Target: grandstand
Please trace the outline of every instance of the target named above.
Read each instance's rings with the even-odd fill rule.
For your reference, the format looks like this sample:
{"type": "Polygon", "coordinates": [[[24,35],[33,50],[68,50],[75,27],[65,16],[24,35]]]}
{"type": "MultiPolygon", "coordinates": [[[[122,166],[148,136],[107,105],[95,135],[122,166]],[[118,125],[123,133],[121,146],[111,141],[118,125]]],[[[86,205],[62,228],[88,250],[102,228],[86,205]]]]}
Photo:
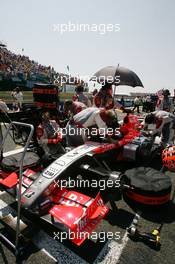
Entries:
{"type": "Polygon", "coordinates": [[[2,43],[0,43],[0,85],[1,89],[6,89],[11,88],[16,85],[28,88],[32,88],[34,83],[37,82],[47,83],[52,82],[54,74],[56,74],[56,72],[53,67],[49,66],[44,66],[33,60],[32,60],[27,56],[19,54],[18,55],[14,53],[7,49],[6,45],[2,43]]]}
{"type": "Polygon", "coordinates": [[[21,87],[24,90],[31,90],[35,83],[54,83],[55,76],[63,77],[64,75],[66,82],[62,84],[56,83],[58,86],[62,85],[62,92],[74,92],[75,88],[79,81],[76,77],[71,77],[66,74],[56,72],[54,68],[50,66],[44,66],[33,60],[32,60],[27,56],[19,54],[18,55],[8,50],[6,44],[0,42],[0,90],[11,90],[17,86],[21,87]]]}

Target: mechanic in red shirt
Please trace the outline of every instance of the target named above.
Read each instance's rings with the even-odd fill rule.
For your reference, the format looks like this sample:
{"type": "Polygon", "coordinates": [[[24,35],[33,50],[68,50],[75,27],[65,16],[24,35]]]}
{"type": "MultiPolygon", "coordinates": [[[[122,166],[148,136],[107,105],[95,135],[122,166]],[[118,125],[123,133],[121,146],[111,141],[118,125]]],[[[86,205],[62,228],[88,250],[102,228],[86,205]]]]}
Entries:
{"type": "Polygon", "coordinates": [[[112,94],[112,85],[108,83],[106,83],[94,97],[94,105],[99,108],[105,108],[107,110],[115,108],[117,108],[121,110],[126,113],[132,112],[130,111],[132,110],[127,110],[123,105],[116,101],[115,103],[112,94]]]}
{"type": "Polygon", "coordinates": [[[106,83],[99,91],[94,97],[94,102],[95,106],[99,108],[100,107],[106,107],[107,100],[111,99],[112,101],[110,105],[111,109],[115,106],[114,105],[112,94],[112,85],[108,83],[106,83]]]}
{"type": "Polygon", "coordinates": [[[59,131],[59,126],[55,120],[51,120],[49,112],[45,111],[47,112],[43,112],[41,118],[42,120],[38,127],[37,126],[36,133],[37,141],[44,151],[45,154],[48,155],[54,155],[66,153],[63,147],[60,142],[62,142],[62,136],[60,132],[59,131]]]}

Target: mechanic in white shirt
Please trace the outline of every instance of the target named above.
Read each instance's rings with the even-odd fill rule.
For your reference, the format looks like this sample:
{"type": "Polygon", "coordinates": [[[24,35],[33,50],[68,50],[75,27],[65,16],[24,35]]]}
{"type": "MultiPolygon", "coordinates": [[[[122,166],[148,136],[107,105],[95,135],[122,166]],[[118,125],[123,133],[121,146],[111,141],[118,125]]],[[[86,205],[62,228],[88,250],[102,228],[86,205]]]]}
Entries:
{"type": "Polygon", "coordinates": [[[22,108],[23,98],[23,94],[20,90],[18,86],[15,90],[17,91],[14,93],[14,97],[16,101],[18,109],[19,112],[22,108]]]}
{"type": "Polygon", "coordinates": [[[160,111],[155,111],[151,113],[147,114],[144,120],[143,125],[145,129],[148,127],[148,124],[155,124],[156,126],[156,127],[152,132],[151,130],[150,134],[153,135],[159,134],[161,137],[161,142],[163,146],[166,146],[168,144],[173,144],[175,131],[175,115],[171,114],[170,112],[159,110],[160,111]]]}
{"type": "Polygon", "coordinates": [[[88,136],[90,135],[91,128],[96,128],[97,133],[98,135],[98,131],[102,131],[104,136],[107,135],[108,124],[115,118],[116,118],[115,112],[112,110],[106,110],[102,108],[92,107],[90,107],[83,110],[77,114],[73,116],[73,119],[68,123],[66,127],[67,135],[66,134],[67,138],[68,145],[70,145],[77,146],[82,144],[86,141],[88,140],[88,136]]]}

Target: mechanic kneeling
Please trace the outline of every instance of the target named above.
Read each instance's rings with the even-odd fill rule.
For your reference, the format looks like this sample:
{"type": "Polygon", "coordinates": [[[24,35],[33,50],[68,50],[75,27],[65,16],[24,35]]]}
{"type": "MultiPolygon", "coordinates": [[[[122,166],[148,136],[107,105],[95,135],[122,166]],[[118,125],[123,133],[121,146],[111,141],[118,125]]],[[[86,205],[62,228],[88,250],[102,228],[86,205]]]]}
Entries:
{"type": "Polygon", "coordinates": [[[157,135],[155,134],[161,135],[161,143],[163,147],[166,147],[167,144],[173,144],[175,128],[175,115],[172,114],[168,112],[160,110],[161,111],[155,111],[147,115],[146,115],[145,119],[143,123],[144,129],[146,129],[148,128],[148,124],[155,124],[157,128],[147,134],[148,135],[157,135]]]}
{"type": "Polygon", "coordinates": [[[59,126],[55,120],[51,120],[49,112],[43,112],[41,116],[41,122],[39,126],[37,127],[36,132],[37,140],[39,144],[42,148],[44,152],[44,154],[49,156],[56,157],[60,155],[61,154],[65,153],[65,151],[63,147],[60,142],[62,141],[61,133],[59,133],[59,126]]]}

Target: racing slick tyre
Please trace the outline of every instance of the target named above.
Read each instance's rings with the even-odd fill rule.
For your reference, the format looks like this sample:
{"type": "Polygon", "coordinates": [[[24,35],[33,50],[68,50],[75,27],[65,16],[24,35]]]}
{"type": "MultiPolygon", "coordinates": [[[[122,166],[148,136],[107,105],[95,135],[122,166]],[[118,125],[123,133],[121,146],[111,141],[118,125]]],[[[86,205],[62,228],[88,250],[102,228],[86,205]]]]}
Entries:
{"type": "MultiPolygon", "coordinates": [[[[4,172],[11,172],[18,171],[20,167],[21,161],[22,153],[18,153],[7,157],[4,157],[1,162],[0,167],[4,172]]],[[[37,166],[40,162],[40,158],[39,157],[36,153],[29,151],[27,152],[26,153],[23,162],[23,164],[24,168],[33,167],[37,166]]]]}
{"type": "Polygon", "coordinates": [[[170,178],[166,175],[159,171],[149,167],[138,167],[127,170],[124,174],[124,182],[130,187],[123,190],[123,198],[130,206],[135,207],[141,209],[151,209],[159,208],[169,203],[171,195],[172,183],[170,178]]]}

